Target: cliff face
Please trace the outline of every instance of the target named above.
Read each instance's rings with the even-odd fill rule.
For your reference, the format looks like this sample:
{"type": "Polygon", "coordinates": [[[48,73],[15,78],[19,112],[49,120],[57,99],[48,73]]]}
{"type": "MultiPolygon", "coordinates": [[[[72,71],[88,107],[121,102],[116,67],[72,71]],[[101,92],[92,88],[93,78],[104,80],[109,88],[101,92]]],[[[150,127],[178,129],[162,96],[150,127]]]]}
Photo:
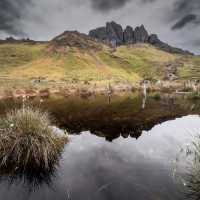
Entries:
{"type": "Polygon", "coordinates": [[[148,43],[153,45],[163,50],[171,53],[188,54],[193,54],[191,53],[178,48],[173,47],[164,42],[161,41],[156,34],[149,35],[149,34],[143,25],[139,26],[134,29],[130,26],[127,26],[124,31],[122,27],[122,26],[114,22],[108,22],[105,27],[101,27],[90,31],[89,36],[97,39],[110,44],[112,47],[116,47],[121,45],[125,45],[139,43],[148,43]]]}
{"type": "Polygon", "coordinates": [[[148,42],[149,35],[144,26],[142,25],[134,30],[133,29],[133,28],[129,26],[128,25],[124,31],[122,27],[122,26],[114,22],[108,22],[107,24],[106,22],[106,27],[102,27],[92,30],[89,32],[89,36],[109,43],[113,46],[117,46],[125,44],[129,44],[136,43],[142,42],[140,43],[148,42]]]}
{"type": "Polygon", "coordinates": [[[113,46],[118,46],[124,44],[123,33],[124,35],[122,26],[114,22],[108,22],[107,24],[106,22],[106,27],[102,27],[92,30],[89,32],[89,36],[90,36],[97,39],[102,40],[102,41],[110,43],[113,46]]]}

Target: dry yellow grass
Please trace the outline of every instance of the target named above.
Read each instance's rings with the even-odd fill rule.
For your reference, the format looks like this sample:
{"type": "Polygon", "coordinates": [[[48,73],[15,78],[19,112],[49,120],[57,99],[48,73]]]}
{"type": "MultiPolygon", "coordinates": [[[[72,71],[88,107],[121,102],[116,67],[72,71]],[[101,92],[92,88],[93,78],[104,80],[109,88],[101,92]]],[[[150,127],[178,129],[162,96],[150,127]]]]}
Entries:
{"type": "Polygon", "coordinates": [[[23,107],[22,109],[11,111],[13,112],[7,113],[5,117],[0,119],[0,141],[1,139],[0,148],[0,168],[7,168],[11,167],[14,171],[19,169],[23,170],[27,170],[29,169],[38,171],[43,170],[49,170],[54,165],[58,158],[64,146],[64,140],[56,135],[55,130],[51,126],[51,122],[48,114],[39,110],[28,107],[23,107]]]}
{"type": "MultiPolygon", "coordinates": [[[[100,50],[84,49],[76,47],[70,47],[63,51],[59,52],[49,52],[47,47],[48,43],[30,45],[32,44],[21,44],[6,44],[0,45],[0,79],[1,87],[5,87],[8,84],[10,88],[23,85],[31,85],[33,80],[41,77],[45,79],[47,87],[51,83],[57,84],[58,82],[63,83],[88,81],[97,82],[113,81],[114,82],[129,82],[134,83],[146,78],[158,80],[162,78],[164,73],[164,68],[167,63],[174,62],[181,57],[180,55],[172,54],[162,51],[148,44],[139,44],[131,46],[124,46],[118,47],[115,51],[105,46],[100,50]]],[[[191,77],[193,72],[198,72],[197,66],[199,66],[199,61],[198,57],[190,57],[188,61],[185,64],[185,68],[179,69],[178,73],[183,77],[191,77]],[[186,67],[190,65],[191,67],[186,67]]]]}
{"type": "Polygon", "coordinates": [[[14,78],[14,77],[18,77],[28,79],[30,79],[34,77],[46,77],[50,80],[57,80],[61,78],[65,73],[65,69],[63,68],[63,64],[61,60],[59,61],[55,61],[55,59],[48,57],[44,58],[41,58],[33,61],[29,63],[18,67],[14,69],[10,72],[9,77],[14,78]]]}

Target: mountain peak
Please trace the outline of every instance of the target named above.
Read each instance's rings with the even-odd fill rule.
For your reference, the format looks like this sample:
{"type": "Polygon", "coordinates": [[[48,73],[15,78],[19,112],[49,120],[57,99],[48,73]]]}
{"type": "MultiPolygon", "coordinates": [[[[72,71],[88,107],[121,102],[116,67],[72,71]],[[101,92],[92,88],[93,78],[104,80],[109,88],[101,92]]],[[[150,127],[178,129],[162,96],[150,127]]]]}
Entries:
{"type": "Polygon", "coordinates": [[[156,34],[149,35],[149,34],[144,25],[139,26],[134,29],[130,26],[127,26],[124,31],[122,27],[122,26],[113,21],[109,22],[107,22],[105,27],[102,27],[94,29],[89,32],[89,36],[97,39],[104,42],[109,43],[112,47],[116,47],[122,45],[132,44],[139,43],[148,43],[155,46],[160,49],[171,53],[186,54],[193,54],[191,53],[178,48],[173,47],[164,42],[161,41],[156,34]]]}
{"type": "Polygon", "coordinates": [[[77,31],[66,31],[56,37],[52,39],[50,44],[55,48],[62,48],[67,46],[70,47],[75,47],[85,49],[100,49],[101,47],[101,45],[97,42],[96,42],[94,38],[92,38],[85,34],[81,33],[80,33],[77,31]]]}

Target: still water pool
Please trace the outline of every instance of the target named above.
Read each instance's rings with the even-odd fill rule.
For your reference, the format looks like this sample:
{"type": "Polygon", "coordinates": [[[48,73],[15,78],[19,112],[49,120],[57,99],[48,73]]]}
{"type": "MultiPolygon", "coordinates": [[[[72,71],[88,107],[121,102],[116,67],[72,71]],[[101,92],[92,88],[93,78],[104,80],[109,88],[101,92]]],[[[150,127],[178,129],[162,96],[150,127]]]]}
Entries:
{"type": "MultiPolygon", "coordinates": [[[[110,105],[104,98],[100,99],[84,100],[63,99],[45,100],[44,104],[39,106],[46,109],[55,117],[57,125],[63,128],[67,128],[70,133],[70,141],[66,145],[59,162],[53,171],[46,174],[33,176],[29,175],[13,176],[10,174],[2,174],[0,178],[0,199],[5,200],[97,200],[128,200],[132,199],[141,200],[170,200],[199,199],[200,177],[200,165],[193,160],[189,147],[192,147],[192,142],[200,140],[198,136],[200,133],[200,117],[194,113],[198,113],[198,102],[185,102],[183,107],[178,101],[171,103],[149,100],[144,110],[141,106],[141,98],[129,96],[114,99],[110,105]]],[[[4,113],[5,106],[5,102],[0,104],[1,112],[4,113]]],[[[17,101],[10,104],[17,104],[17,101]]]]}

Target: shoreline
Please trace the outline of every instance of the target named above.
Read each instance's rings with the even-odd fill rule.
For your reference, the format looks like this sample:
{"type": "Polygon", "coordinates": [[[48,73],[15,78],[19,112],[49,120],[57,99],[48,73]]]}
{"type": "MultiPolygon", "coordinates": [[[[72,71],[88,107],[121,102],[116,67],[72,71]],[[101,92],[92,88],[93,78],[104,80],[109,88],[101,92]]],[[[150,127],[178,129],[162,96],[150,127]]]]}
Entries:
{"type": "MultiPolygon", "coordinates": [[[[40,87],[40,85],[35,86],[35,85],[28,87],[5,87],[0,87],[0,100],[9,98],[32,97],[39,97],[43,98],[48,97],[55,95],[66,97],[72,96],[85,97],[89,97],[95,95],[107,95],[105,96],[114,95],[123,95],[123,93],[132,92],[139,92],[144,93],[144,84],[138,83],[133,84],[129,83],[103,84],[96,84],[98,83],[90,84],[92,83],[83,84],[77,83],[79,84],[67,84],[62,86],[56,85],[51,86],[51,85],[44,87],[40,87]]],[[[145,83],[145,90],[150,93],[157,92],[164,93],[185,94],[189,94],[195,92],[194,88],[185,86],[185,82],[174,82],[164,81],[160,84],[150,83],[152,82],[145,83]]]]}

